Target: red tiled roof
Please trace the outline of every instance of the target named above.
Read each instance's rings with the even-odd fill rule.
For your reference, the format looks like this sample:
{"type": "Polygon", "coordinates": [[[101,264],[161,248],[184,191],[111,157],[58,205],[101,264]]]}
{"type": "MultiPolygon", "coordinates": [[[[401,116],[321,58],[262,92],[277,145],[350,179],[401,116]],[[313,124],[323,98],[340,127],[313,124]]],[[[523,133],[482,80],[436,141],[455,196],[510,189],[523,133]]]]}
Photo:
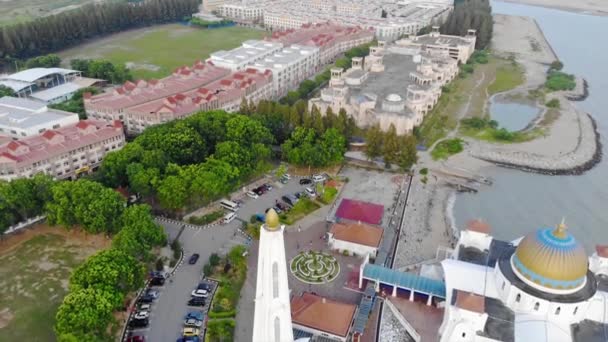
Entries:
{"type": "Polygon", "coordinates": [[[349,199],[343,199],[336,213],[337,217],[353,221],[359,221],[374,225],[379,225],[382,219],[384,210],[384,206],[367,202],[360,201],[349,199]]]}
{"type": "Polygon", "coordinates": [[[351,224],[337,223],[332,225],[330,233],[332,233],[335,239],[354,243],[371,247],[378,248],[382,239],[383,229],[378,227],[364,224],[351,224]]]}
{"type": "Polygon", "coordinates": [[[9,149],[14,151],[18,149],[21,145],[22,144],[15,141],[12,141],[7,144],[8,149],[9,149]]]}
{"type": "Polygon", "coordinates": [[[89,125],[86,121],[82,120],[84,121],[79,121],[76,125],[76,127],[81,129],[85,129],[90,126],[89,125]]]}
{"type": "Polygon", "coordinates": [[[459,290],[456,290],[456,297],[455,306],[465,310],[480,313],[485,313],[485,297],[468,292],[459,290]]]}
{"type": "Polygon", "coordinates": [[[51,130],[47,130],[42,134],[42,138],[43,137],[48,140],[51,140],[57,133],[51,130]]]}
{"type": "Polygon", "coordinates": [[[293,323],[311,328],[320,331],[343,337],[347,336],[356,311],[356,305],[344,303],[328,299],[305,292],[300,296],[294,296],[291,301],[291,314],[293,323]]]}
{"type": "Polygon", "coordinates": [[[482,219],[478,219],[476,220],[472,220],[468,222],[467,227],[468,230],[477,232],[485,234],[489,234],[491,230],[490,226],[486,223],[481,220],[482,219]]]}
{"type": "Polygon", "coordinates": [[[606,258],[608,258],[608,245],[596,245],[596,251],[599,257],[606,258]]]}

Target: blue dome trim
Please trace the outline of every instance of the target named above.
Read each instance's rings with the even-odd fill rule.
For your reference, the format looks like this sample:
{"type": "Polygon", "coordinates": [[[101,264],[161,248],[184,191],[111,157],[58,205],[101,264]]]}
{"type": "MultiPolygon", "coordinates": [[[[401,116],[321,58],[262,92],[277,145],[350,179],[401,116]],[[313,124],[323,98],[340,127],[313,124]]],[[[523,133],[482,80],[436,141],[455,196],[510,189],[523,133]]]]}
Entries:
{"type": "Polygon", "coordinates": [[[586,275],[580,278],[572,281],[567,281],[550,279],[542,276],[532,271],[525,266],[523,264],[515,254],[514,254],[512,258],[513,264],[517,269],[520,273],[530,280],[541,285],[549,288],[560,289],[569,289],[577,287],[581,285],[586,280],[586,275]]]}
{"type": "Polygon", "coordinates": [[[553,234],[554,228],[545,228],[537,231],[536,235],[538,242],[542,245],[552,249],[557,249],[561,251],[567,251],[576,249],[578,245],[575,239],[571,234],[567,234],[565,238],[559,238],[553,234]]]}

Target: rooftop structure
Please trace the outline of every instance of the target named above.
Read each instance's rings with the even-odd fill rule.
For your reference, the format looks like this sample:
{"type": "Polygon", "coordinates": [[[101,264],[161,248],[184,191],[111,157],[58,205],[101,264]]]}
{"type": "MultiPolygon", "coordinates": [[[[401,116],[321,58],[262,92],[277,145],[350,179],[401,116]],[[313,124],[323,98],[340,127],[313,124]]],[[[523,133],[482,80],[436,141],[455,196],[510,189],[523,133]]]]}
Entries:
{"type": "MultiPolygon", "coordinates": [[[[342,109],[352,116],[360,127],[365,127],[379,123],[381,130],[388,130],[393,124],[398,134],[411,133],[415,127],[421,124],[425,115],[432,109],[439,99],[442,86],[454,79],[459,71],[456,58],[450,58],[448,51],[427,49],[425,52],[420,45],[411,45],[409,40],[399,40],[390,44],[380,41],[378,46],[370,48],[370,55],[364,58],[352,58],[352,68],[346,71],[338,68],[331,69],[331,79],[328,88],[322,90],[320,97],[311,99],[309,103],[310,111],[314,106],[324,114],[330,107],[335,113],[342,109]]],[[[467,45],[463,53],[468,57],[472,52],[467,45]]]]}
{"type": "Polygon", "coordinates": [[[256,40],[249,40],[242,43],[241,47],[236,48],[228,51],[222,50],[211,53],[207,61],[216,66],[229,69],[233,71],[241,70],[248,66],[260,61],[261,61],[279,51],[283,48],[283,44],[276,42],[256,40]]]}
{"type": "Polygon", "coordinates": [[[15,139],[37,135],[47,130],[54,129],[77,123],[79,119],[77,114],[48,108],[46,104],[28,99],[9,97],[2,97],[0,100],[0,133],[5,134],[15,139]]]}
{"type": "Polygon", "coordinates": [[[328,243],[331,248],[343,252],[358,256],[364,256],[368,255],[373,258],[376,256],[381,242],[384,230],[382,228],[360,223],[334,223],[330,229],[329,234],[328,243]]]}
{"type": "Polygon", "coordinates": [[[357,305],[343,303],[305,292],[301,295],[292,297],[291,302],[291,315],[294,328],[304,331],[309,332],[314,336],[323,336],[332,340],[342,341],[346,341],[353,323],[357,309],[357,305]]]}
{"type": "Polygon", "coordinates": [[[60,128],[47,130],[40,134],[0,145],[0,179],[9,180],[22,177],[30,177],[38,173],[44,173],[57,178],[73,178],[91,171],[97,168],[107,153],[122,148],[125,142],[125,138],[123,128],[120,122],[109,124],[105,122],[93,120],[85,120],[60,128]]]}
{"type": "Polygon", "coordinates": [[[349,199],[343,199],[340,204],[336,213],[338,218],[356,222],[362,222],[373,225],[379,225],[382,220],[384,210],[384,206],[372,203],[349,199]]]}
{"type": "Polygon", "coordinates": [[[0,85],[8,87],[12,89],[18,97],[24,97],[31,96],[46,103],[56,103],[64,101],[72,97],[75,91],[84,87],[72,81],[78,80],[81,75],[81,71],[59,68],[32,68],[9,75],[0,77],[0,85]]]}

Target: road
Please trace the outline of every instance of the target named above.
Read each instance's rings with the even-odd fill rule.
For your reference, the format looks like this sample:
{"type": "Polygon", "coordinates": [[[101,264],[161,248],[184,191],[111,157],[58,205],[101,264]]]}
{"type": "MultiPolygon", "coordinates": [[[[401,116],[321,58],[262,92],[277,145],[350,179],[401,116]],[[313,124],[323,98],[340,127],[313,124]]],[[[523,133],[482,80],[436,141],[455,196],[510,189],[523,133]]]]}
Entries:
{"type": "MultiPolygon", "coordinates": [[[[191,291],[196,287],[201,277],[203,267],[212,253],[225,254],[234,246],[246,243],[246,239],[236,231],[241,227],[242,222],[236,219],[226,225],[218,225],[203,229],[185,228],[179,239],[184,251],[184,261],[172,277],[172,281],[160,288],[160,296],[154,304],[150,317],[150,327],[136,332],[146,337],[146,341],[155,342],[167,342],[174,341],[179,338],[182,329],[183,318],[190,309],[196,309],[187,306],[191,291]],[[194,253],[200,254],[199,261],[194,265],[188,265],[188,258],[194,253]]],[[[273,206],[276,200],[286,194],[302,191],[304,187],[298,184],[298,179],[292,179],[288,184],[272,183],[274,189],[257,199],[245,198],[244,203],[237,213],[237,218],[248,222],[252,214],[264,212],[266,208],[273,206]]],[[[177,236],[181,225],[170,222],[161,222],[170,238],[177,236]]]]}

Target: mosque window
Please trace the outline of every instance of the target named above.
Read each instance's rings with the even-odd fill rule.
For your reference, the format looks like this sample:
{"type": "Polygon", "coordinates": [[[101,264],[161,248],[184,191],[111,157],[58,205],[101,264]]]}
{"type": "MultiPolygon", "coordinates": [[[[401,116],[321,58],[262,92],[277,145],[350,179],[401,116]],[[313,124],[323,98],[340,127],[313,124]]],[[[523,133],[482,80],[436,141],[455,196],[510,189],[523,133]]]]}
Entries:
{"type": "Polygon", "coordinates": [[[578,307],[575,307],[574,312],[573,314],[576,315],[578,310],[578,307]]]}
{"type": "Polygon", "coordinates": [[[503,281],[502,286],[502,288],[500,289],[504,290],[506,283],[505,285],[505,281],[503,281]]]}
{"type": "Polygon", "coordinates": [[[466,333],[464,331],[461,336],[463,337],[461,338],[465,338],[466,337],[466,333]]]}
{"type": "Polygon", "coordinates": [[[521,294],[517,294],[516,298],[516,302],[520,302],[521,298],[521,294]]]}
{"type": "Polygon", "coordinates": [[[535,311],[538,311],[539,309],[539,304],[540,306],[539,302],[536,302],[534,308],[535,311]]]}
{"type": "Polygon", "coordinates": [[[273,298],[278,298],[279,292],[278,286],[279,288],[278,281],[278,264],[275,262],[272,267],[273,290],[273,298]]]}
{"type": "Polygon", "coordinates": [[[561,310],[561,307],[557,307],[555,311],[555,315],[559,315],[561,310]]]}

